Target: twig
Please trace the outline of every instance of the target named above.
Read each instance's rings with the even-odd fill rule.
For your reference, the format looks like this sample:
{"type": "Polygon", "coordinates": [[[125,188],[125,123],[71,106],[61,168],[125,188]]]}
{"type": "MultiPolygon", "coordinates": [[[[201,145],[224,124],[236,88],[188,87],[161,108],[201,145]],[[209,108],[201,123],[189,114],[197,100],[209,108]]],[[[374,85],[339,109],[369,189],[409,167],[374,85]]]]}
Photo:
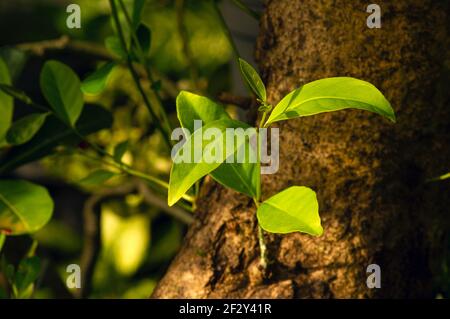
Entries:
{"type": "Polygon", "coordinates": [[[215,0],[211,0],[213,9],[214,9],[221,25],[223,31],[228,40],[228,41],[232,47],[237,64],[239,65],[239,60],[240,55],[236,45],[233,39],[230,31],[222,14],[215,0]]]}
{"type": "Polygon", "coordinates": [[[252,98],[248,97],[241,96],[237,96],[227,92],[223,92],[219,94],[217,98],[219,102],[226,104],[232,104],[237,106],[243,109],[249,109],[251,104],[252,104],[252,98]]]}
{"type": "MultiPolygon", "coordinates": [[[[162,121],[162,126],[166,131],[166,135],[170,136],[172,129],[166,113],[163,106],[161,97],[160,96],[158,90],[154,89],[154,86],[156,83],[153,78],[152,74],[150,70],[148,60],[142,48],[139,40],[133,27],[133,24],[127,9],[122,0],[117,1],[121,7],[126,19],[130,32],[131,37],[136,47],[137,51],[137,56],[140,63],[143,67],[146,73],[148,79],[150,83],[150,91],[153,95],[153,104],[156,104],[159,115],[158,119],[162,121]]],[[[128,56],[131,52],[127,52],[128,56]]],[[[124,43],[122,41],[122,46],[124,43]]]]}
{"type": "Polygon", "coordinates": [[[249,7],[240,0],[232,0],[236,6],[253,18],[257,20],[260,20],[260,14],[249,7]]]}
{"type": "Polygon", "coordinates": [[[137,181],[137,185],[139,193],[143,196],[144,201],[148,204],[158,208],[165,212],[169,215],[175,218],[188,225],[190,225],[194,221],[194,217],[191,214],[180,208],[175,206],[169,207],[166,202],[156,195],[152,193],[146,185],[141,181],[137,181]]]}
{"type": "Polygon", "coordinates": [[[175,5],[176,14],[177,18],[177,26],[179,35],[182,41],[183,52],[187,61],[191,77],[195,88],[197,88],[198,82],[198,72],[189,44],[189,39],[187,31],[185,24],[184,18],[185,0],[176,0],[175,5]]]}
{"type": "Polygon", "coordinates": [[[153,119],[154,123],[160,131],[163,136],[163,138],[167,145],[170,150],[171,147],[171,141],[169,137],[171,132],[167,132],[161,124],[158,117],[155,113],[141,84],[136,69],[135,69],[131,59],[131,56],[128,50],[123,32],[119,19],[117,9],[114,0],[109,0],[112,12],[114,22],[116,26],[122,48],[127,54],[127,64],[132,76],[135,83],[143,99],[145,104],[153,119]]]}
{"type": "Polygon", "coordinates": [[[81,273],[81,287],[77,292],[77,298],[85,298],[89,296],[92,286],[92,279],[99,254],[101,245],[101,224],[100,226],[101,214],[99,204],[106,198],[110,197],[123,196],[131,192],[136,187],[132,184],[127,184],[116,188],[106,190],[98,194],[92,195],[85,203],[83,211],[83,224],[84,230],[82,254],[80,263],[81,273]]]}
{"type": "Polygon", "coordinates": [[[18,44],[13,47],[34,55],[41,56],[45,55],[49,51],[68,51],[81,54],[87,56],[91,57],[95,59],[106,60],[113,60],[114,56],[107,51],[104,47],[95,43],[86,42],[82,41],[71,40],[68,36],[64,35],[59,38],[48,40],[33,42],[18,44]]]}

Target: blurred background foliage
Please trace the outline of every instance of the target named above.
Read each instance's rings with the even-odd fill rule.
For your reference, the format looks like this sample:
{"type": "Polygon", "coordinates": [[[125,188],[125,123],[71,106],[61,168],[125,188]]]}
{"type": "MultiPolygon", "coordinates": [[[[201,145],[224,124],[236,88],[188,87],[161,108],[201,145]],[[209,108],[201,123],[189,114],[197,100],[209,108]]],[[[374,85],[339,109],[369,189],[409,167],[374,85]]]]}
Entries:
{"type": "MultiPolygon", "coordinates": [[[[40,298],[65,298],[77,296],[76,288],[69,292],[66,286],[66,265],[83,263],[83,256],[86,244],[84,230],[87,210],[98,210],[100,218],[100,250],[91,279],[92,286],[87,297],[112,298],[147,298],[179,248],[186,230],[186,224],[145,199],[135,178],[121,175],[103,182],[82,181],[86,176],[105,165],[88,158],[96,152],[81,142],[74,153],[70,148],[57,147],[57,151],[41,160],[4,172],[2,178],[23,178],[45,186],[56,204],[52,220],[36,234],[8,237],[2,251],[3,270],[10,264],[17,267],[24,257],[36,255],[40,258],[39,275],[27,297],[40,298]],[[89,206],[89,202],[95,202],[94,208],[89,206]],[[80,148],[85,156],[80,156],[80,148]]],[[[67,63],[82,80],[105,62],[81,51],[74,52],[65,47],[42,51],[31,49],[26,45],[68,36],[71,41],[86,44],[105,55],[114,55],[114,48],[108,52],[108,39],[115,34],[108,0],[18,0],[0,2],[0,55],[7,63],[15,86],[26,92],[34,100],[41,104],[46,103],[39,89],[39,74],[45,60],[54,59],[67,63]],[[66,8],[72,2],[81,6],[82,29],[68,29],[66,8]]],[[[170,0],[146,0],[142,13],[142,21],[151,31],[149,65],[159,85],[162,102],[172,124],[176,126],[175,97],[182,88],[214,97],[223,92],[242,90],[241,83],[233,85],[232,48],[223,30],[210,0],[188,0],[182,6],[184,30],[180,30],[179,2],[170,0]]],[[[135,169],[167,180],[171,164],[169,151],[162,141],[162,137],[151,122],[149,114],[126,66],[120,65],[110,74],[105,91],[98,95],[85,95],[85,103],[98,104],[112,112],[113,118],[112,128],[102,130],[88,137],[111,154],[117,145],[127,140],[127,148],[121,160],[135,169]]],[[[14,120],[31,112],[28,106],[15,101],[14,120]]],[[[7,296],[8,279],[0,274],[0,296],[7,296]]],[[[165,191],[151,189],[155,193],[165,201],[165,191]]],[[[237,107],[228,104],[230,113],[236,113],[237,107]]],[[[244,38],[251,48],[254,39],[244,38]]],[[[126,0],[126,5],[131,9],[134,1],[126,0]]],[[[232,14],[230,18],[247,19],[232,14]]],[[[148,79],[142,78],[148,89],[148,79]]]]}

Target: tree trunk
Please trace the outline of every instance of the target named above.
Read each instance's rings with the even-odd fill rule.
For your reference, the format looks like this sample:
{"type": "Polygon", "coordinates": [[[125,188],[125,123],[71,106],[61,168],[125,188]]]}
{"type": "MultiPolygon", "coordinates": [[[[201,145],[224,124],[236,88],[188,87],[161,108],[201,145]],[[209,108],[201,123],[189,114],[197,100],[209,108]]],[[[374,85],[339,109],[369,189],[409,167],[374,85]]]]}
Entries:
{"type": "Polygon", "coordinates": [[[280,168],[277,174],[263,176],[263,199],[291,185],[305,185],[317,191],[324,233],[320,238],[298,233],[283,235],[266,234],[270,262],[268,276],[264,278],[259,268],[259,254],[255,208],[248,198],[208,181],[201,191],[196,221],[189,230],[183,247],[154,292],[154,298],[220,298],[224,297],[315,298],[434,297],[432,279],[439,267],[448,240],[450,196],[449,183],[427,183],[426,179],[450,170],[450,139],[449,40],[450,20],[449,1],[417,0],[378,1],[382,12],[381,29],[371,29],[366,26],[368,1],[326,0],[274,0],[268,2],[262,21],[256,56],[268,89],[269,100],[274,103],[291,90],[310,81],[331,76],[351,76],[371,82],[381,90],[391,103],[397,114],[397,123],[393,124],[377,115],[362,111],[350,110],[318,115],[280,123],[280,168]],[[368,289],[366,267],[373,262],[381,267],[381,289],[368,289]]]}

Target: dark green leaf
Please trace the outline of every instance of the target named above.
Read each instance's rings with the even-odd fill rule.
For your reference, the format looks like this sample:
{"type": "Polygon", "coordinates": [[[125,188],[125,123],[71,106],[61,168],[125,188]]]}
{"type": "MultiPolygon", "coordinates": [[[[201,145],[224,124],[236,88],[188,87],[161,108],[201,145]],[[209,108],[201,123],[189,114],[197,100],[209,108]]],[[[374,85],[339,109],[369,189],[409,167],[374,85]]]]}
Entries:
{"type": "MultiPolygon", "coordinates": [[[[0,142],[4,140],[5,135],[10,127],[12,121],[13,109],[13,98],[1,90],[0,91],[0,142]]],[[[11,80],[8,68],[2,58],[0,58],[0,84],[11,85],[11,80]]]]}
{"type": "Polygon", "coordinates": [[[53,201],[45,188],[23,180],[0,180],[0,231],[10,235],[17,235],[35,232],[45,225],[52,216],[53,208],[53,201]]]}
{"type": "Polygon", "coordinates": [[[102,92],[106,86],[109,76],[116,65],[114,62],[110,62],[103,65],[94,72],[87,77],[82,83],[81,87],[82,91],[86,94],[90,94],[94,95],[102,92]]]}
{"type": "Polygon", "coordinates": [[[340,110],[350,108],[365,110],[379,114],[395,122],[395,114],[390,104],[379,90],[374,86],[367,82],[353,78],[345,77],[337,77],[318,80],[307,84],[293,91],[283,98],[275,107],[265,125],[278,121],[299,117],[340,110]]]}
{"type": "Polygon", "coordinates": [[[121,163],[121,160],[123,156],[127,150],[128,146],[128,141],[124,141],[124,142],[119,143],[114,149],[113,155],[114,159],[117,163],[121,163]]]}
{"type": "Polygon", "coordinates": [[[14,283],[16,288],[20,293],[25,291],[29,286],[35,282],[38,277],[40,270],[40,259],[36,256],[32,256],[22,260],[19,265],[17,271],[15,275],[15,279],[14,283]]]}
{"type": "Polygon", "coordinates": [[[12,127],[9,130],[6,137],[7,142],[12,145],[18,145],[23,144],[27,142],[37,133],[44,123],[46,118],[50,113],[35,113],[24,117],[13,123],[12,127]]]}
{"type": "Polygon", "coordinates": [[[40,84],[42,92],[48,102],[58,116],[69,125],[74,126],[83,108],[84,103],[80,80],[73,70],[64,64],[57,61],[49,61],[45,63],[40,76],[40,84]]]}
{"type": "Polygon", "coordinates": [[[239,57],[239,61],[241,73],[247,83],[252,90],[255,94],[261,101],[266,102],[266,90],[264,84],[256,70],[248,63],[244,60],[240,58],[239,57]]]}
{"type": "MultiPolygon", "coordinates": [[[[80,142],[80,138],[69,128],[64,124],[53,116],[49,116],[42,127],[36,135],[28,142],[12,149],[7,153],[5,157],[0,160],[0,173],[7,172],[19,166],[39,159],[53,152],[54,148],[60,144],[71,145],[75,145],[80,142]]],[[[95,105],[86,105],[76,126],[77,130],[84,136],[86,136],[102,129],[111,127],[112,123],[112,117],[110,112],[99,106],[95,105]]]]}
{"type": "MultiPolygon", "coordinates": [[[[144,24],[140,24],[136,32],[136,35],[143,53],[146,55],[149,53],[151,42],[151,32],[149,28],[145,25],[144,24]]],[[[135,51],[134,47],[132,51],[135,51]]]]}
{"type": "Polygon", "coordinates": [[[257,211],[257,216],[260,226],[266,231],[274,233],[281,233],[302,232],[319,237],[323,232],[318,211],[318,204],[315,192],[307,187],[293,186],[282,191],[263,202],[259,207],[257,211]]]}

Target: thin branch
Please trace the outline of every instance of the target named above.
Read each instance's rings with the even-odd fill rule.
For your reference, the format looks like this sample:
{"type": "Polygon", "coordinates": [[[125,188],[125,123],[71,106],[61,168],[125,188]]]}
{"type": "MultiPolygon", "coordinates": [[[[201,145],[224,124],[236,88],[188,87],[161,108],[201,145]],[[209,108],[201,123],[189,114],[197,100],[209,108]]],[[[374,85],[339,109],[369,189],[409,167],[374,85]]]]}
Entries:
{"type": "Polygon", "coordinates": [[[95,43],[80,41],[72,40],[66,35],[59,38],[48,40],[33,42],[18,44],[14,46],[15,48],[26,52],[33,55],[42,56],[50,52],[57,51],[66,51],[81,54],[95,59],[106,60],[113,60],[114,56],[110,53],[102,46],[95,43]]]}
{"type": "Polygon", "coordinates": [[[91,196],[85,203],[83,211],[83,225],[84,229],[82,253],[80,262],[81,274],[81,288],[77,292],[77,297],[82,298],[88,297],[91,292],[92,286],[92,279],[100,251],[101,243],[101,226],[100,222],[101,218],[100,203],[107,198],[121,196],[123,196],[131,192],[136,187],[132,184],[128,184],[115,188],[106,190],[91,196]]]}
{"type": "Polygon", "coordinates": [[[169,215],[188,225],[189,225],[194,221],[194,217],[191,214],[180,208],[175,206],[171,207],[168,206],[167,203],[158,196],[152,193],[146,185],[141,181],[137,181],[137,186],[140,194],[142,195],[145,202],[150,205],[158,208],[165,212],[169,215]]]}
{"type": "Polygon", "coordinates": [[[232,0],[237,7],[238,7],[247,14],[253,18],[259,21],[260,19],[260,14],[254,10],[249,7],[240,0],[232,0]]]}
{"type": "Polygon", "coordinates": [[[218,96],[217,98],[219,102],[226,104],[232,104],[237,106],[243,109],[249,109],[252,103],[252,98],[248,97],[241,96],[237,96],[227,92],[221,92],[218,96]]]}
{"type": "Polygon", "coordinates": [[[213,9],[214,9],[221,25],[222,30],[227,38],[232,48],[237,63],[239,66],[239,60],[240,55],[236,45],[232,37],[230,30],[227,25],[225,20],[215,0],[211,0],[213,9]]]}
{"type": "MultiPolygon", "coordinates": [[[[172,130],[166,113],[163,106],[161,98],[157,90],[154,89],[155,82],[151,73],[147,57],[142,48],[139,40],[133,27],[133,24],[127,9],[122,0],[119,0],[119,4],[121,7],[126,19],[130,32],[131,37],[136,47],[137,51],[137,56],[140,63],[143,67],[146,73],[150,83],[150,92],[153,93],[153,101],[156,105],[160,116],[159,120],[162,120],[162,125],[165,129],[169,137],[172,130]]],[[[130,52],[126,53],[129,54],[130,52]]]]}
{"type": "Polygon", "coordinates": [[[161,132],[164,140],[169,148],[171,148],[171,141],[169,137],[171,132],[166,132],[166,131],[159,121],[159,117],[155,113],[141,84],[136,70],[131,59],[131,56],[128,50],[122,28],[119,19],[117,9],[114,0],[109,0],[112,12],[114,22],[116,26],[122,48],[127,54],[127,59],[126,59],[128,67],[132,75],[134,81],[143,99],[145,104],[153,119],[154,124],[156,125],[161,132]]]}
{"type": "Polygon", "coordinates": [[[176,14],[177,18],[177,27],[179,35],[182,41],[183,52],[188,64],[190,75],[194,84],[194,87],[197,88],[198,82],[198,72],[189,43],[189,39],[186,27],[184,18],[185,2],[184,0],[176,0],[175,5],[176,14]]]}

